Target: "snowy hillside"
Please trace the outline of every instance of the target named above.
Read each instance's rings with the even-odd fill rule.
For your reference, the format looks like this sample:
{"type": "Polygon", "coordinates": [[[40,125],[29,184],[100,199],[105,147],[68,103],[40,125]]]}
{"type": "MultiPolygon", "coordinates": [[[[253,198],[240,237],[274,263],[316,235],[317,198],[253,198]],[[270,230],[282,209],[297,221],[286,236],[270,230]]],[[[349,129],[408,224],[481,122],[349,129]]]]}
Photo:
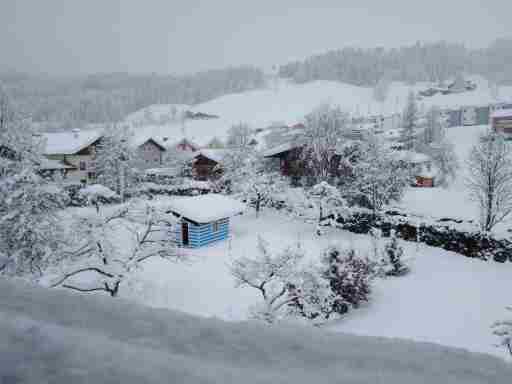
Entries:
{"type": "MultiPolygon", "coordinates": [[[[178,141],[184,134],[201,145],[205,145],[215,136],[225,138],[228,129],[234,124],[245,122],[254,128],[264,128],[276,122],[294,124],[302,120],[304,116],[320,104],[327,103],[338,105],[355,116],[365,116],[375,114],[390,114],[402,112],[408,93],[411,88],[417,91],[428,88],[428,84],[417,84],[413,87],[400,83],[392,83],[385,102],[375,101],[372,88],[362,87],[331,81],[318,81],[301,84],[295,84],[283,80],[264,89],[223,96],[205,103],[190,107],[190,111],[219,115],[219,119],[201,120],[187,120],[184,125],[180,122],[172,122],[173,111],[187,109],[187,106],[159,105],[146,108],[127,117],[126,121],[131,122],[137,133],[162,137],[168,137],[172,141],[178,141]],[[144,115],[154,115],[154,122],[144,122],[144,115]],[[156,124],[161,120],[163,124],[156,124]]],[[[486,81],[480,78],[473,78],[477,85],[477,90],[458,94],[440,95],[426,98],[420,102],[420,107],[425,108],[434,105],[442,107],[458,107],[466,105],[477,105],[488,104],[494,101],[486,81]]],[[[500,87],[500,100],[507,101],[512,100],[512,87],[500,87]]]]}
{"type": "Polygon", "coordinates": [[[272,327],[248,323],[225,323],[218,320],[197,318],[173,311],[148,309],[120,300],[72,295],[66,292],[29,287],[12,282],[1,281],[0,286],[0,383],[30,382],[35,383],[160,383],[164,382],[179,383],[326,383],[340,382],[349,383],[465,383],[508,383],[512,374],[510,365],[489,356],[474,354],[430,344],[422,344],[406,341],[325,333],[320,330],[272,327]]]}

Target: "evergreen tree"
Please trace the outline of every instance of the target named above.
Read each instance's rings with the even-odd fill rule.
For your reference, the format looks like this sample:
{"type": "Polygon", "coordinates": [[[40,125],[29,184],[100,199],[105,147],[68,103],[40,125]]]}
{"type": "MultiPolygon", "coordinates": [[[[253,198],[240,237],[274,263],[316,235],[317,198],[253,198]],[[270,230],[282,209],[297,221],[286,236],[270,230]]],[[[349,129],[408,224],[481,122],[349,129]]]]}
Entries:
{"type": "Polygon", "coordinates": [[[416,147],[418,137],[419,119],[419,111],[414,92],[410,90],[408,97],[406,106],[403,113],[402,120],[402,125],[400,137],[400,141],[402,144],[404,149],[409,150],[414,150],[416,147]]]}
{"type": "Polygon", "coordinates": [[[394,230],[392,230],[390,240],[385,247],[385,253],[387,257],[390,268],[386,272],[387,275],[392,276],[400,276],[405,274],[410,270],[403,261],[402,257],[404,252],[402,247],[399,244],[394,230]]]}
{"type": "Polygon", "coordinates": [[[97,182],[111,189],[117,193],[124,199],[126,189],[133,186],[137,183],[138,175],[136,167],[139,159],[136,150],[133,145],[132,137],[125,128],[120,127],[116,125],[110,125],[105,131],[104,135],[97,148],[94,161],[97,182]]]}

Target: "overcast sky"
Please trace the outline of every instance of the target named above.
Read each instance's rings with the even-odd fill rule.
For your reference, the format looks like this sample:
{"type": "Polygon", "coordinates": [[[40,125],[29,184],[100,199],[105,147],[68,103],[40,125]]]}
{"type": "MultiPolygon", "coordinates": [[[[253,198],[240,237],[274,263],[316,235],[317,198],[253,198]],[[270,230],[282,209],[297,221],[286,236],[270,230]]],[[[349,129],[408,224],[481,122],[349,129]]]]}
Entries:
{"type": "Polygon", "coordinates": [[[239,0],[0,0],[0,66],[25,71],[54,74],[78,74],[120,71],[135,72],[182,73],[241,64],[253,64],[266,67],[327,50],[349,45],[394,47],[415,42],[441,40],[460,42],[472,47],[484,46],[496,37],[512,37],[512,1],[502,0],[239,0]]]}

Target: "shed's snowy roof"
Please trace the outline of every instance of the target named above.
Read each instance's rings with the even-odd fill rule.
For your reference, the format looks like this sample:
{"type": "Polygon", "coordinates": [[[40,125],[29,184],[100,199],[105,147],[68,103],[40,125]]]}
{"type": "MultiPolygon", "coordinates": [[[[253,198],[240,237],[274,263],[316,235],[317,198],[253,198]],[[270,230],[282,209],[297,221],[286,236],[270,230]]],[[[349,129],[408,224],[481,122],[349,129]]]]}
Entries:
{"type": "Polygon", "coordinates": [[[512,117],[512,109],[501,109],[503,110],[498,110],[492,113],[492,117],[494,118],[501,117],[512,117]]]}
{"type": "Polygon", "coordinates": [[[169,207],[169,210],[186,218],[194,221],[198,223],[206,223],[221,219],[230,217],[245,211],[245,205],[234,199],[218,194],[207,194],[205,195],[182,198],[178,198],[172,201],[169,207]]]}
{"type": "Polygon", "coordinates": [[[47,133],[43,134],[46,142],[45,154],[50,155],[54,154],[71,155],[76,153],[92,144],[100,138],[102,137],[102,132],[97,130],[76,130],[74,131],[47,133]]]}

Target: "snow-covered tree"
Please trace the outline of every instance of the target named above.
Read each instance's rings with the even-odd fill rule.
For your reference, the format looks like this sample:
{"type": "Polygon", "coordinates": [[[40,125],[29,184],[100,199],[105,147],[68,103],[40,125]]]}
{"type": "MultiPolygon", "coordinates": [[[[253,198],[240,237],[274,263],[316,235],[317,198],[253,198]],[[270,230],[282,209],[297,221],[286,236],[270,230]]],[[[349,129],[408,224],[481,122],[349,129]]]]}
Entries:
{"type": "MultiPolygon", "coordinates": [[[[500,344],[498,345],[505,347],[508,351],[512,357],[512,316],[511,318],[499,321],[493,324],[493,333],[500,338],[500,344]]],[[[512,307],[507,307],[508,310],[512,312],[512,307]]]]}
{"type": "Polygon", "coordinates": [[[226,142],[227,147],[237,148],[249,146],[252,136],[252,130],[247,123],[240,123],[230,127],[228,131],[228,136],[226,142]]]}
{"type": "Polygon", "coordinates": [[[327,104],[324,104],[315,109],[305,117],[304,130],[302,137],[303,145],[302,154],[302,158],[305,162],[307,169],[307,173],[313,176],[316,182],[327,181],[338,171],[339,165],[339,158],[337,152],[341,139],[349,127],[350,121],[348,114],[343,112],[339,107],[333,107],[327,104]]]}
{"type": "Polygon", "coordinates": [[[392,202],[400,201],[406,188],[410,183],[410,179],[406,170],[398,166],[393,158],[392,154],[375,135],[370,135],[367,141],[361,145],[357,162],[353,165],[351,182],[343,194],[350,197],[355,202],[368,208],[373,210],[375,214],[382,209],[383,206],[392,202]]]}
{"type": "Polygon", "coordinates": [[[150,258],[158,257],[171,261],[178,261],[183,257],[177,251],[175,237],[176,219],[171,215],[162,213],[152,206],[138,202],[133,202],[109,213],[102,209],[86,211],[82,216],[78,217],[71,231],[75,235],[74,242],[75,246],[72,251],[67,252],[63,268],[62,276],[53,283],[52,287],[60,286],[82,292],[93,292],[100,291],[108,294],[112,297],[118,296],[121,286],[130,278],[132,273],[150,258]]]}
{"type": "Polygon", "coordinates": [[[400,140],[405,150],[413,150],[416,146],[418,138],[419,132],[420,122],[419,109],[416,101],[416,97],[414,92],[410,90],[407,100],[406,106],[403,112],[402,121],[402,127],[400,133],[400,140]]]}
{"type": "Polygon", "coordinates": [[[42,159],[42,150],[44,143],[41,138],[28,122],[13,109],[6,94],[0,91],[0,151],[4,151],[3,155],[7,155],[9,164],[0,174],[0,253],[4,255],[4,262],[2,268],[3,273],[11,275],[28,276],[39,276],[44,269],[51,263],[51,259],[56,255],[62,240],[61,233],[61,220],[58,216],[59,210],[66,205],[66,197],[58,187],[49,183],[37,174],[37,167],[42,159]]]}
{"type": "Polygon", "coordinates": [[[64,239],[62,235],[63,231],[62,220],[59,216],[59,211],[66,206],[67,196],[57,186],[49,184],[31,169],[27,168],[14,175],[0,179],[0,252],[6,256],[8,262],[4,269],[4,273],[11,275],[38,277],[54,260],[64,239]]]}
{"type": "Polygon", "coordinates": [[[404,255],[403,247],[399,245],[398,240],[396,234],[394,230],[392,230],[389,242],[385,246],[385,252],[389,268],[387,268],[386,275],[391,276],[400,276],[405,274],[409,272],[409,267],[405,263],[403,259],[403,253],[404,255]]]}
{"type": "Polygon", "coordinates": [[[269,243],[259,236],[257,249],[258,253],[253,257],[240,257],[233,261],[230,269],[237,286],[248,287],[258,290],[264,302],[254,307],[252,311],[252,316],[256,318],[267,322],[272,323],[279,319],[286,314],[287,306],[293,301],[295,296],[290,293],[290,285],[295,279],[299,271],[299,266],[304,257],[304,253],[300,246],[290,247],[278,252],[271,250],[269,243]]]}
{"type": "Polygon", "coordinates": [[[494,227],[505,219],[512,213],[512,152],[510,144],[506,142],[505,138],[501,135],[493,132],[488,132],[480,137],[479,141],[472,149],[467,164],[469,172],[468,176],[466,180],[471,199],[477,203],[479,210],[479,218],[481,230],[485,232],[490,232],[494,227]]]}
{"type": "Polygon", "coordinates": [[[136,167],[138,160],[137,152],[132,143],[132,138],[127,129],[117,125],[109,125],[106,129],[104,134],[97,148],[94,160],[95,171],[98,183],[104,185],[118,193],[124,201],[126,189],[134,185],[137,180],[137,172],[136,167]]]}
{"type": "Polygon", "coordinates": [[[435,142],[439,142],[446,136],[445,131],[446,123],[444,119],[440,109],[437,107],[432,107],[427,111],[426,118],[426,123],[423,132],[423,137],[420,136],[423,145],[429,145],[435,142]]]}

